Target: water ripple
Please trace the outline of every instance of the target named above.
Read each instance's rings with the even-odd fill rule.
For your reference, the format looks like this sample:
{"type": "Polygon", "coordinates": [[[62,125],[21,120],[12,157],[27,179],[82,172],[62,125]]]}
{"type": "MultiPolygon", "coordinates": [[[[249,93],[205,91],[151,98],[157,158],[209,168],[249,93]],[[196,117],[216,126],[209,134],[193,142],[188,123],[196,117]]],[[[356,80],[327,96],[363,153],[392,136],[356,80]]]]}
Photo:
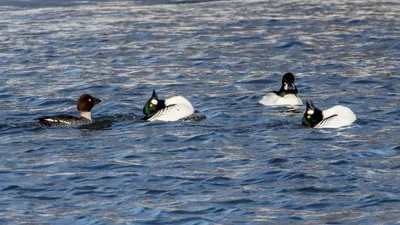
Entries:
{"type": "Polygon", "coordinates": [[[317,224],[355,224],[396,223],[400,219],[398,191],[399,119],[399,19],[400,5],[393,1],[317,1],[309,2],[287,1],[211,1],[207,0],[95,1],[19,1],[0,1],[0,193],[0,223],[75,224],[280,224],[296,223],[317,224]],[[342,129],[315,130],[300,126],[305,106],[294,108],[261,106],[258,102],[266,92],[280,90],[282,73],[294,72],[300,98],[310,100],[323,110],[337,104],[347,105],[359,118],[353,126],[342,129]],[[187,97],[198,111],[194,118],[174,123],[157,122],[149,124],[142,120],[142,107],[154,88],[162,98],[180,95],[187,97]],[[44,115],[67,114],[77,115],[76,100],[83,93],[90,93],[105,100],[93,109],[94,124],[77,128],[46,128],[34,126],[35,119],[44,115]]]}

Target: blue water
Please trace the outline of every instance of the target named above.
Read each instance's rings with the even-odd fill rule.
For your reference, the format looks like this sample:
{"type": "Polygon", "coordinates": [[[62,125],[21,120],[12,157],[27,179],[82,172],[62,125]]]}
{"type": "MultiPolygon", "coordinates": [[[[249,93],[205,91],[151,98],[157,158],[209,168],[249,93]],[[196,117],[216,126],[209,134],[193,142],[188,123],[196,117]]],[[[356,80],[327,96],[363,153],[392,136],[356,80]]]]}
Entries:
{"type": "Polygon", "coordinates": [[[49,1],[0,1],[0,224],[279,224],[400,224],[400,63],[400,3],[393,1],[259,1],[49,1]],[[316,106],[323,109],[339,104],[350,107],[359,118],[352,127],[341,129],[310,129],[300,126],[305,106],[292,110],[281,107],[267,107],[257,104],[265,92],[279,89],[281,77],[286,72],[294,72],[300,97],[304,100],[312,99],[316,106]],[[196,122],[144,122],[140,120],[143,106],[154,88],[162,99],[177,95],[186,96],[206,118],[196,122]],[[34,118],[61,113],[76,115],[76,101],[81,93],[89,93],[104,100],[92,110],[96,121],[112,120],[111,126],[101,126],[82,129],[70,128],[45,128],[33,126],[34,118]]]}

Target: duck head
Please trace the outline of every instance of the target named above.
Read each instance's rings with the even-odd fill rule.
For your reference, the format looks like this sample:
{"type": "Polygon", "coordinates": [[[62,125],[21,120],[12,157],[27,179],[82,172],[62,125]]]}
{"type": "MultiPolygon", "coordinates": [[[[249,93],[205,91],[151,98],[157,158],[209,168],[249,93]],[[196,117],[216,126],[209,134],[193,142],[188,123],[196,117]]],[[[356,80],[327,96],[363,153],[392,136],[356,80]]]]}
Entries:
{"type": "Polygon", "coordinates": [[[322,111],[316,108],[311,100],[310,99],[310,104],[307,100],[306,105],[306,110],[303,116],[302,120],[302,124],[309,127],[313,127],[319,123],[321,120],[322,122],[323,116],[322,111]]]}
{"type": "Polygon", "coordinates": [[[143,113],[144,113],[146,117],[148,117],[152,115],[160,109],[164,108],[165,107],[164,100],[159,100],[155,91],[154,89],[152,95],[150,98],[145,104],[143,108],[143,113]]]}
{"type": "Polygon", "coordinates": [[[102,100],[98,98],[92,96],[88,94],[83,94],[79,97],[77,105],[77,110],[80,112],[90,112],[93,107],[99,103],[103,101],[102,100]]]}
{"type": "Polygon", "coordinates": [[[285,73],[282,79],[281,91],[285,91],[283,92],[288,93],[297,94],[298,91],[297,88],[294,83],[295,82],[295,78],[293,74],[291,73],[285,73]]]}

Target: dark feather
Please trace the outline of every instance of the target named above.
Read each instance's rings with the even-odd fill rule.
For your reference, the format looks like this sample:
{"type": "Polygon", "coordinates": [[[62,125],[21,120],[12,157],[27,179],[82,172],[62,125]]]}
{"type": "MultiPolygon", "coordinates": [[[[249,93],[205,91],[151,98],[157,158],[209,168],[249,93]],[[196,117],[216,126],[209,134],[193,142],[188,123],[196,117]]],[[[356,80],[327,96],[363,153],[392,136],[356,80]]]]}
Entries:
{"type": "Polygon", "coordinates": [[[155,113],[149,117],[147,119],[146,117],[146,121],[148,119],[157,117],[165,114],[169,112],[170,110],[171,112],[172,107],[176,105],[174,104],[172,105],[170,105],[163,108],[159,110],[155,113]]]}
{"type": "Polygon", "coordinates": [[[333,119],[339,115],[335,114],[330,116],[326,118],[325,118],[317,124],[317,126],[321,126],[329,122],[333,119]]]}
{"type": "Polygon", "coordinates": [[[74,116],[68,115],[58,115],[54,116],[42,117],[38,119],[40,125],[49,126],[55,126],[70,125],[62,121],[68,121],[69,123],[73,123],[73,121],[79,121],[80,119],[74,116]]]}

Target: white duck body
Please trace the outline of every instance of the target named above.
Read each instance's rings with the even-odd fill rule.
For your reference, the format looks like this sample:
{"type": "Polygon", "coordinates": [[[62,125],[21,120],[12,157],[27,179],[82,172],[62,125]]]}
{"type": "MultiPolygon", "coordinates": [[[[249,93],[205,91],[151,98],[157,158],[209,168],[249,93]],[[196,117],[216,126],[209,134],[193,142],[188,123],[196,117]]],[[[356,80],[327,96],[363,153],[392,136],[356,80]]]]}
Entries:
{"type": "Polygon", "coordinates": [[[147,121],[176,121],[191,115],[195,112],[193,107],[191,103],[185,98],[181,96],[176,96],[166,99],[165,100],[165,108],[163,108],[157,111],[154,115],[147,119],[147,121]]]}
{"type": "Polygon", "coordinates": [[[287,94],[282,97],[278,95],[274,92],[269,92],[271,93],[267,93],[259,102],[261,104],[267,106],[272,106],[291,105],[302,105],[303,103],[301,99],[294,94],[287,94]]]}
{"type": "Polygon", "coordinates": [[[352,110],[347,107],[339,105],[330,108],[323,111],[322,112],[323,116],[323,120],[316,125],[315,128],[338,128],[351,125],[352,123],[356,121],[356,116],[352,110]]]}

